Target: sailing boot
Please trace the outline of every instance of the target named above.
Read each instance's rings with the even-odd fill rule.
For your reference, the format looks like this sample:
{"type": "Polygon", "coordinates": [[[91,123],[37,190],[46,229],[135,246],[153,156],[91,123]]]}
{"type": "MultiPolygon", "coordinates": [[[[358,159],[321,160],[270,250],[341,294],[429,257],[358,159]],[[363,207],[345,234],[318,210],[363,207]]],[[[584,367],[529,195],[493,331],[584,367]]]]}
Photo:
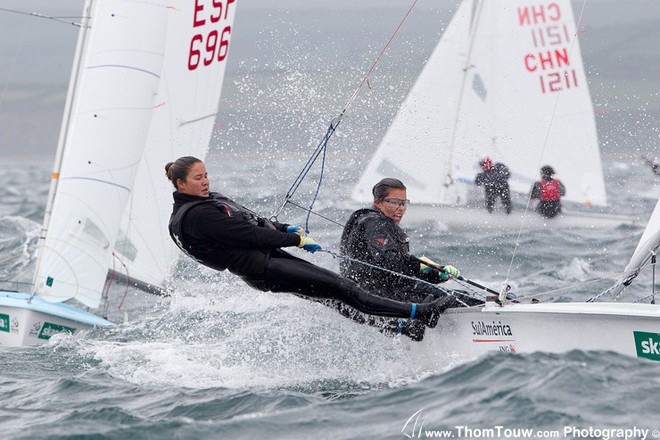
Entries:
{"type": "Polygon", "coordinates": [[[424,323],[418,320],[407,320],[401,324],[400,329],[400,334],[408,337],[413,340],[418,342],[423,340],[425,332],[426,327],[424,323]]]}
{"type": "Polygon", "coordinates": [[[428,295],[422,303],[416,305],[416,309],[414,318],[422,321],[428,328],[436,328],[440,315],[447,309],[453,306],[455,302],[455,298],[450,295],[444,296],[439,298],[435,298],[434,295],[428,295]]]}

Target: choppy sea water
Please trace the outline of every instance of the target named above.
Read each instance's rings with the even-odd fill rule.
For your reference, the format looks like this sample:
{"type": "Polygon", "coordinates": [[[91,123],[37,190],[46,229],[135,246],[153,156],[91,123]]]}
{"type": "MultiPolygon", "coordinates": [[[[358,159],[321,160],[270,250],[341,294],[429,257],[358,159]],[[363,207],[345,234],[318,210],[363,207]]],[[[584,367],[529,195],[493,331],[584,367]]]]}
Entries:
{"type": "MultiPolygon", "coordinates": [[[[128,298],[109,312],[121,324],[115,329],[55,337],[44,347],[0,350],[0,428],[4,437],[13,439],[44,438],[318,439],[493,438],[625,438],[644,438],[639,429],[649,429],[647,437],[659,437],[658,403],[660,364],[605,352],[537,353],[521,355],[493,354],[476,359],[448,357],[434,351],[433,346],[383,336],[374,329],[358,325],[321,306],[290,295],[255,292],[228,274],[217,274],[182,259],[173,280],[173,296],[167,300],[113,287],[114,295],[128,298]]],[[[369,6],[364,15],[342,10],[257,12],[236,27],[232,56],[240,60],[228,71],[216,138],[207,163],[214,188],[266,215],[273,213],[332,117],[339,112],[401,15],[369,6]]],[[[643,225],[601,230],[512,231],[496,235],[448,230],[439,218],[416,224],[402,223],[411,236],[413,253],[457,265],[465,276],[496,289],[506,279],[517,293],[546,293],[544,300],[584,300],[609,287],[632,253],[642,232],[643,225]]],[[[410,32],[385,58],[370,86],[353,105],[333,140],[315,210],[340,224],[351,212],[348,193],[427,54],[439,33],[436,18],[448,19],[453,4],[416,17],[426,19],[406,27],[410,32]]],[[[657,178],[639,162],[638,153],[651,151],[657,134],[657,108],[620,111],[617,106],[635,97],[628,88],[614,94],[606,82],[594,95],[598,108],[608,194],[614,212],[648,218],[659,194],[657,178]],[[615,94],[621,95],[617,101],[602,102],[615,94]]],[[[47,196],[51,160],[0,163],[0,279],[30,280],[35,243],[47,196]]],[[[610,38],[618,33],[586,27],[583,56],[592,70],[611,66],[592,54],[618,54],[610,38]]],[[[341,228],[335,223],[312,216],[310,232],[325,248],[337,250],[341,228]]],[[[643,273],[621,300],[632,300],[651,292],[652,276],[643,273]]],[[[295,199],[309,205],[320,172],[316,168],[295,199]]],[[[291,206],[279,216],[285,222],[304,223],[305,215],[291,206]]],[[[338,263],[328,254],[302,255],[335,271],[338,263]]],[[[590,26],[601,22],[593,14],[605,8],[598,1],[587,18],[590,26]]],[[[642,57],[652,73],[655,58],[642,57]]],[[[625,86],[636,91],[634,80],[625,86]]]]}
{"type": "MultiPolygon", "coordinates": [[[[475,360],[444,356],[429,346],[382,335],[372,328],[361,326],[320,305],[289,295],[253,291],[228,274],[217,274],[183,259],[174,278],[173,298],[162,299],[131,291],[122,308],[110,312],[121,324],[113,330],[95,330],[74,336],[56,336],[44,347],[1,350],[0,424],[6,438],[184,438],[291,439],[426,438],[436,432],[449,432],[456,438],[532,438],[522,428],[533,429],[535,438],[616,438],[614,429],[660,429],[657,416],[660,364],[604,352],[539,353],[520,355],[492,354],[475,360]]],[[[641,225],[599,231],[534,231],[523,234],[509,280],[520,292],[543,292],[560,289],[547,300],[566,298],[583,300],[611,285],[608,277],[623,269],[642,231],[641,225]]],[[[0,207],[0,279],[30,272],[34,247],[48,188],[49,162],[2,164],[2,187],[8,189],[0,207]]],[[[472,233],[456,234],[431,222],[405,226],[411,233],[414,251],[456,263],[465,276],[495,287],[505,277],[511,258],[511,243],[518,233],[487,237],[472,233]]],[[[275,162],[257,166],[254,161],[212,157],[208,161],[214,187],[265,213],[272,213],[282,197],[272,188],[287,188],[286,164],[275,162]],[[265,181],[254,177],[256,169],[273,178],[265,181]]],[[[655,200],[635,196],[655,178],[648,170],[630,164],[612,163],[608,182],[629,180],[614,196],[613,204],[650,212],[655,200]]],[[[354,172],[338,161],[333,168],[347,179],[329,180],[332,191],[320,192],[318,211],[338,220],[351,212],[341,199],[329,197],[347,192],[354,172]]],[[[319,242],[336,249],[340,230],[336,224],[312,218],[310,226],[319,242]]],[[[644,296],[650,289],[650,277],[641,277],[627,299],[644,296]]],[[[336,269],[331,255],[308,256],[320,265],[336,269]]],[[[282,215],[304,222],[304,214],[286,210],[282,215]]],[[[114,293],[124,295],[120,285],[114,293]]]]}

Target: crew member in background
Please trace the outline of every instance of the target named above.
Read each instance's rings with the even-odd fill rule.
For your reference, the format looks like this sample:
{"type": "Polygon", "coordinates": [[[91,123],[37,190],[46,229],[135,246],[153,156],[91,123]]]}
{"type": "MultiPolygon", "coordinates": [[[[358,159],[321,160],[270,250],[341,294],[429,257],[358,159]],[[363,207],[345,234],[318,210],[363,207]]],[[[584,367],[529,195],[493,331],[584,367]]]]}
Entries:
{"type": "Polygon", "coordinates": [[[557,179],[552,178],[555,172],[551,166],[545,165],[540,170],[541,176],[541,180],[534,183],[532,189],[530,198],[539,200],[536,210],[544,217],[551,218],[561,213],[562,208],[561,201],[561,197],[565,195],[566,191],[564,185],[557,179]]]}
{"type": "Polygon", "coordinates": [[[483,185],[485,190],[485,196],[486,208],[489,213],[493,212],[497,198],[500,198],[507,214],[511,213],[512,208],[510,192],[508,181],[510,177],[510,172],[507,166],[499,162],[493,164],[491,158],[487,157],[481,160],[480,165],[483,171],[477,174],[475,178],[475,184],[479,186],[483,185]]]}
{"type": "MultiPolygon", "coordinates": [[[[374,186],[372,192],[374,199],[372,207],[358,210],[352,213],[344,228],[341,239],[340,252],[347,257],[340,262],[340,273],[358,284],[367,291],[382,297],[402,301],[421,303],[443,297],[454,299],[433,285],[461,275],[460,271],[452,266],[446,264],[441,272],[421,263],[425,261],[437,265],[425,257],[419,258],[409,253],[409,238],[399,225],[405,213],[409,202],[405,185],[400,180],[392,178],[384,178],[374,186]]],[[[369,319],[343,306],[339,311],[356,320],[380,327],[384,333],[401,333],[415,340],[422,340],[425,328],[414,321],[402,319],[398,320],[369,319]]],[[[449,306],[458,306],[458,302],[452,301],[449,306]]]]}

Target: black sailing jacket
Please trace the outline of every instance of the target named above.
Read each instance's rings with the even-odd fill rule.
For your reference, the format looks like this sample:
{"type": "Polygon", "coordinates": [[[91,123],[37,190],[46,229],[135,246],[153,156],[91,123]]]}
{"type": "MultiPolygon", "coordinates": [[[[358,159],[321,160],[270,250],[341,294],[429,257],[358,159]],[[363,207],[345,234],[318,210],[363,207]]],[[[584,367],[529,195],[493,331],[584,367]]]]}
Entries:
{"type": "MultiPolygon", "coordinates": [[[[405,275],[422,279],[429,282],[436,283],[441,282],[436,271],[420,272],[420,263],[416,256],[409,254],[409,239],[403,230],[392,220],[376,209],[362,209],[353,213],[346,224],[342,235],[340,251],[353,259],[405,275]]],[[[394,274],[349,260],[340,262],[341,274],[355,281],[361,286],[382,296],[400,300],[411,300],[410,294],[415,291],[422,293],[426,291],[412,279],[400,277],[394,274]]]]}
{"type": "Polygon", "coordinates": [[[482,185],[485,186],[487,192],[501,193],[504,188],[508,187],[508,180],[510,177],[510,172],[507,166],[499,162],[494,164],[492,168],[486,171],[483,171],[477,174],[475,178],[475,184],[478,186],[482,185]]]}
{"type": "Polygon", "coordinates": [[[286,232],[287,224],[282,224],[264,219],[232,200],[218,193],[211,192],[208,198],[173,192],[174,203],[169,225],[170,236],[182,250],[199,262],[207,266],[220,271],[227,269],[231,272],[240,276],[256,279],[263,279],[265,268],[272,250],[283,247],[297,246],[300,242],[300,236],[286,232]]]}

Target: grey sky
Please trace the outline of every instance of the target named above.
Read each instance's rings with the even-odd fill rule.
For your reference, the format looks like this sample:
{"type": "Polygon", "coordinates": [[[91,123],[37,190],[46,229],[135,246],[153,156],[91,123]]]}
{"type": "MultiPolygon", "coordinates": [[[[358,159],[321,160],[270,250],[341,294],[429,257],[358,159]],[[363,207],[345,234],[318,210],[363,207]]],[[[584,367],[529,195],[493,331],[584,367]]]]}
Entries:
{"type": "MultiPolygon", "coordinates": [[[[293,65],[301,72],[353,69],[356,81],[392,32],[413,0],[239,0],[231,47],[225,98],[231,107],[232,87],[241,76],[259,69],[289,68],[293,65]]],[[[48,20],[0,11],[0,149],[2,158],[43,157],[46,161],[54,155],[61,116],[77,34],[77,27],[48,20]]],[[[596,107],[599,101],[637,113],[633,119],[642,119],[642,125],[658,125],[660,97],[660,4],[657,0],[583,0],[572,2],[576,17],[582,14],[581,45],[596,107]]],[[[382,69],[402,69],[412,80],[437,41],[443,27],[458,3],[454,0],[419,0],[414,11],[384,60],[382,69]]],[[[0,7],[76,19],[82,8],[83,0],[0,0],[0,7]]],[[[357,84],[354,80],[337,85],[339,94],[351,93],[357,84]]],[[[604,118],[599,125],[615,123],[604,118]]],[[[651,129],[645,129],[644,136],[652,136],[651,129]]],[[[405,95],[405,90],[397,91],[397,98],[405,95]]],[[[658,139],[646,145],[647,150],[658,139]]]]}

